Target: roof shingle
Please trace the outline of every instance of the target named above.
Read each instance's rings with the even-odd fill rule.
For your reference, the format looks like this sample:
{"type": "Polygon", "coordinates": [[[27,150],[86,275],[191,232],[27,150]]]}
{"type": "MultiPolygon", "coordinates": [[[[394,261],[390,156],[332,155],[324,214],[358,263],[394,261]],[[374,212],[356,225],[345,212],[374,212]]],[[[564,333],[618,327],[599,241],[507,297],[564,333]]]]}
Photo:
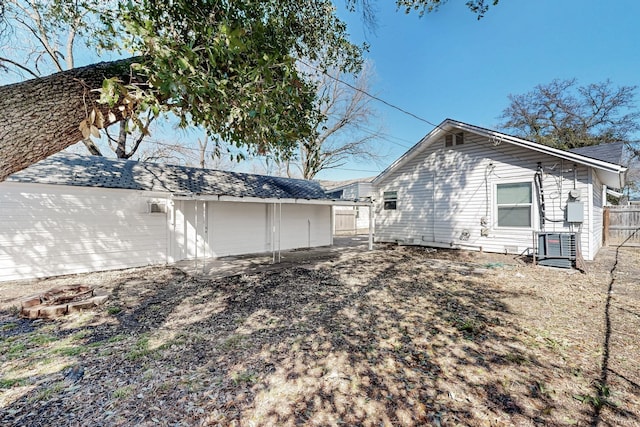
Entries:
{"type": "Polygon", "coordinates": [[[624,157],[625,145],[623,142],[613,142],[590,146],[580,147],[568,150],[574,153],[599,160],[622,165],[625,161],[624,157]]]}
{"type": "Polygon", "coordinates": [[[6,181],[15,182],[49,184],[168,192],[175,194],[220,195],[240,197],[313,199],[327,199],[323,189],[317,182],[306,180],[240,173],[173,165],[164,165],[103,157],[62,153],[58,153],[8,177],[6,181]]]}

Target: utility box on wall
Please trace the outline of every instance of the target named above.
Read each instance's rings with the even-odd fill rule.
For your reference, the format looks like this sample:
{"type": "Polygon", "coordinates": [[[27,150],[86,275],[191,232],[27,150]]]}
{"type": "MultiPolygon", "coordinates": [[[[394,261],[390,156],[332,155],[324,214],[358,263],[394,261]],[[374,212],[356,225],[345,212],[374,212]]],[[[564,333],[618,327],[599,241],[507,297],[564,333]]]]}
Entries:
{"type": "Polygon", "coordinates": [[[572,223],[582,223],[584,220],[584,206],[583,202],[568,202],[566,208],[566,221],[572,223]]]}

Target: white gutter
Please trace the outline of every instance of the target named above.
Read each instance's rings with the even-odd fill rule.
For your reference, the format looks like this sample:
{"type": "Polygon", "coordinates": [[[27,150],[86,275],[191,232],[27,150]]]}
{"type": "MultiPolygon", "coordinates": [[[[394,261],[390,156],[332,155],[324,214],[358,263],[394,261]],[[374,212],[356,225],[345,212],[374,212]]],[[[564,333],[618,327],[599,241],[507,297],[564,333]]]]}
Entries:
{"type": "Polygon", "coordinates": [[[244,197],[221,195],[199,195],[195,194],[191,195],[176,194],[171,196],[171,200],[182,200],[191,201],[196,200],[200,201],[223,202],[265,203],[293,204],[310,205],[348,206],[371,206],[373,202],[331,199],[318,199],[286,198],[270,198],[248,197],[244,197]]]}
{"type": "Polygon", "coordinates": [[[620,192],[617,192],[608,188],[606,188],[605,191],[605,193],[617,198],[624,196],[624,194],[620,192]]]}

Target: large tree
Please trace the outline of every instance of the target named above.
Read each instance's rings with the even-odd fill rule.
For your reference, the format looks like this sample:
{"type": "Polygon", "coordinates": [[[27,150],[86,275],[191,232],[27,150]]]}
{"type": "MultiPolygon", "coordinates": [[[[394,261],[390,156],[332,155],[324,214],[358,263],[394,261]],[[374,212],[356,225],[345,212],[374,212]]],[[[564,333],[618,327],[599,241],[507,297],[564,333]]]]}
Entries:
{"type": "MultiPolygon", "coordinates": [[[[25,76],[40,77],[56,72],[73,69],[83,44],[90,42],[85,37],[89,31],[90,21],[99,4],[94,1],[70,2],[63,2],[32,0],[4,0],[4,15],[6,22],[11,22],[11,27],[0,40],[0,49],[4,52],[0,59],[0,69],[4,70],[8,79],[23,80],[25,76]]],[[[118,130],[115,136],[106,129],[102,133],[111,149],[118,158],[130,158],[136,153],[146,133],[132,134],[138,128],[147,129],[155,117],[149,111],[120,121],[118,130]],[[135,126],[134,119],[143,126],[135,126]]],[[[82,141],[91,154],[102,155],[100,148],[88,134],[82,141]]]]}
{"type": "MultiPolygon", "coordinates": [[[[200,125],[224,140],[255,152],[285,152],[295,147],[296,142],[311,133],[315,92],[313,81],[302,74],[295,65],[296,57],[316,59],[321,52],[328,60],[328,65],[338,65],[347,70],[356,70],[360,61],[360,49],[348,41],[345,25],[336,17],[334,8],[328,0],[299,1],[293,0],[255,1],[179,0],[168,2],[157,0],[129,2],[123,0],[94,5],[94,19],[100,19],[100,25],[96,22],[92,38],[101,48],[138,54],[121,60],[75,68],[45,77],[0,87],[0,107],[5,113],[0,135],[0,179],[72,144],[108,125],[147,110],[156,115],[164,111],[173,111],[184,125],[200,125]]],[[[57,0],[61,5],[75,0],[57,0]]]]}
{"type": "MultiPolygon", "coordinates": [[[[0,87],[0,107],[4,113],[3,125],[0,129],[0,182],[10,174],[92,135],[115,122],[132,119],[143,133],[148,131],[137,118],[140,112],[150,111],[154,117],[166,111],[175,113],[183,126],[201,126],[220,139],[244,148],[253,153],[271,153],[276,156],[288,153],[313,132],[313,123],[317,114],[314,82],[296,67],[296,59],[303,58],[313,61],[323,56],[327,68],[337,66],[344,71],[356,71],[361,62],[361,48],[349,42],[345,25],[336,16],[331,0],[221,0],[135,0],[49,0],[54,6],[55,14],[43,21],[47,26],[79,19],[74,8],[80,5],[88,11],[82,18],[84,35],[99,52],[110,51],[120,54],[124,59],[67,70],[45,77],[0,87]]],[[[397,6],[407,10],[432,11],[446,0],[397,0],[397,6]]],[[[488,4],[498,1],[469,0],[466,4],[481,16],[488,4]]],[[[370,0],[346,0],[350,6],[370,10],[370,0]]],[[[11,22],[4,21],[4,34],[11,30],[11,22]]]]}
{"type": "Polygon", "coordinates": [[[501,128],[520,136],[550,146],[563,149],[620,141],[633,145],[636,132],[640,131],[640,114],[635,105],[636,86],[616,86],[609,80],[602,82],[579,86],[574,78],[567,80],[555,80],[550,83],[536,86],[532,91],[518,95],[509,95],[510,105],[503,110],[501,128]]]}

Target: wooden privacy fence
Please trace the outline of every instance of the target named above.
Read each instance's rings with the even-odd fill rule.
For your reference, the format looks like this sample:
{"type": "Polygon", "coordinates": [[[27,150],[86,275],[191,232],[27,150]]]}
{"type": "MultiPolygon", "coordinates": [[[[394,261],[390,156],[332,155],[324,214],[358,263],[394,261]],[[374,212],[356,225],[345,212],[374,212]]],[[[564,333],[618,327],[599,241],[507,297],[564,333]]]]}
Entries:
{"type": "Polygon", "coordinates": [[[640,206],[629,205],[631,206],[609,206],[605,208],[603,222],[603,237],[605,245],[609,245],[640,246],[640,206]]]}
{"type": "Polygon", "coordinates": [[[334,209],[335,219],[335,234],[357,234],[357,211],[353,209],[334,209]]]}

